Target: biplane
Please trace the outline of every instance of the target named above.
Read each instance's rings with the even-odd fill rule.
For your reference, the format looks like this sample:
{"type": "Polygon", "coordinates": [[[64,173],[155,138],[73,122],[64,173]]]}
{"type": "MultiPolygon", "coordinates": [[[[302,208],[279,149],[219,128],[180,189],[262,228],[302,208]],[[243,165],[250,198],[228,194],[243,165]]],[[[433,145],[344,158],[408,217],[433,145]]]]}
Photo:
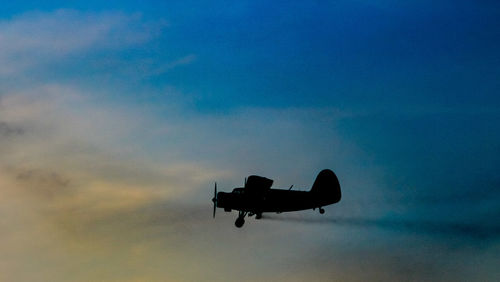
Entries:
{"type": "Polygon", "coordinates": [[[340,201],[341,195],[340,185],[337,177],[332,170],[326,169],[319,173],[312,187],[309,191],[302,191],[292,190],[293,185],[288,189],[271,189],[273,180],[261,176],[251,175],[245,181],[244,187],[233,188],[232,192],[217,192],[217,183],[215,183],[213,202],[213,216],[215,218],[216,208],[222,208],[227,212],[234,210],[238,211],[238,216],[235,222],[236,227],[241,228],[245,222],[245,216],[255,216],[256,220],[262,218],[262,213],[277,213],[297,211],[318,208],[320,215],[325,212],[323,207],[340,201]]]}

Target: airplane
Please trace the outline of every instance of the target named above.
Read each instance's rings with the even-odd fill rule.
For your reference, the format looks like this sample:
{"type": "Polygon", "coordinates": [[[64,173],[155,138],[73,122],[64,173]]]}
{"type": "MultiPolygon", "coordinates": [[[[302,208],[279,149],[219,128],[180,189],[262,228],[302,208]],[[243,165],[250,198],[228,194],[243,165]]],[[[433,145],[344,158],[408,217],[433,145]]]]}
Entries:
{"type": "Polygon", "coordinates": [[[262,213],[277,213],[297,211],[318,208],[321,215],[326,211],[322,207],[341,201],[341,194],[340,185],[337,177],[333,171],[328,169],[323,169],[318,175],[310,191],[301,191],[291,190],[293,185],[288,189],[271,189],[273,180],[260,176],[252,175],[245,179],[244,187],[233,188],[232,192],[221,192],[217,193],[217,184],[215,181],[214,195],[212,202],[214,203],[213,216],[215,219],[216,208],[223,208],[225,212],[238,211],[238,216],[235,222],[236,227],[241,228],[245,222],[244,217],[256,215],[256,219],[262,218],[262,213]]]}

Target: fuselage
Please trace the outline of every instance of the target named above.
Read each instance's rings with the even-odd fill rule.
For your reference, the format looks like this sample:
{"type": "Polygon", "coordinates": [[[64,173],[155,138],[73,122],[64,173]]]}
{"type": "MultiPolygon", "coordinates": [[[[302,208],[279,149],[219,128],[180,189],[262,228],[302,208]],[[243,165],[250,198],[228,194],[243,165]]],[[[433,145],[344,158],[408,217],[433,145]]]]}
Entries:
{"type": "Polygon", "coordinates": [[[326,197],[326,195],[309,191],[300,191],[280,189],[270,189],[261,193],[249,193],[241,188],[235,188],[232,193],[219,192],[217,195],[217,207],[223,208],[227,211],[234,210],[257,213],[268,212],[286,212],[303,210],[316,208],[332,204],[338,202],[341,198],[331,197],[326,197]]]}

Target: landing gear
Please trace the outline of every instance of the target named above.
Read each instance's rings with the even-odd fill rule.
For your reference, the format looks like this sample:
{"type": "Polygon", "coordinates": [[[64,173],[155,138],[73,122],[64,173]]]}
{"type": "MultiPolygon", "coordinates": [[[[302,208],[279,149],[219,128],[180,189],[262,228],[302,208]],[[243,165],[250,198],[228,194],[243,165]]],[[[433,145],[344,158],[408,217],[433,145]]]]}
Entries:
{"type": "Polygon", "coordinates": [[[243,217],[238,217],[236,221],[235,220],[235,225],[237,228],[241,228],[244,224],[245,221],[243,217]]]}
{"type": "Polygon", "coordinates": [[[324,209],[320,207],[319,210],[320,214],[324,214],[325,212],[325,210],[324,209]]]}
{"type": "Polygon", "coordinates": [[[240,211],[238,217],[235,222],[235,226],[238,228],[240,228],[244,225],[245,221],[244,218],[247,214],[247,212],[240,211]]]}
{"type": "Polygon", "coordinates": [[[262,217],[262,212],[253,212],[239,211],[238,217],[237,218],[235,222],[235,226],[239,228],[240,228],[244,225],[245,221],[244,219],[247,215],[250,217],[255,215],[255,219],[261,219],[262,217]]]}

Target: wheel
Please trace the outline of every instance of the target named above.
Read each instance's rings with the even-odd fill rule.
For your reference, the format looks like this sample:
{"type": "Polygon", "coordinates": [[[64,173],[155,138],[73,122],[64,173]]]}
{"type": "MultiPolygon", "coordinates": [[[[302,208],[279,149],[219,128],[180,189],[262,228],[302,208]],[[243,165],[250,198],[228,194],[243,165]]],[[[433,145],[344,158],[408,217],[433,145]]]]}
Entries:
{"type": "Polygon", "coordinates": [[[244,224],[245,221],[243,217],[238,217],[236,221],[235,222],[235,226],[239,228],[241,228],[244,224]]]}
{"type": "Polygon", "coordinates": [[[320,214],[324,214],[325,212],[326,211],[322,208],[319,209],[320,214]]]}
{"type": "Polygon", "coordinates": [[[257,213],[256,215],[256,219],[261,219],[262,217],[262,213],[257,213]]]}

